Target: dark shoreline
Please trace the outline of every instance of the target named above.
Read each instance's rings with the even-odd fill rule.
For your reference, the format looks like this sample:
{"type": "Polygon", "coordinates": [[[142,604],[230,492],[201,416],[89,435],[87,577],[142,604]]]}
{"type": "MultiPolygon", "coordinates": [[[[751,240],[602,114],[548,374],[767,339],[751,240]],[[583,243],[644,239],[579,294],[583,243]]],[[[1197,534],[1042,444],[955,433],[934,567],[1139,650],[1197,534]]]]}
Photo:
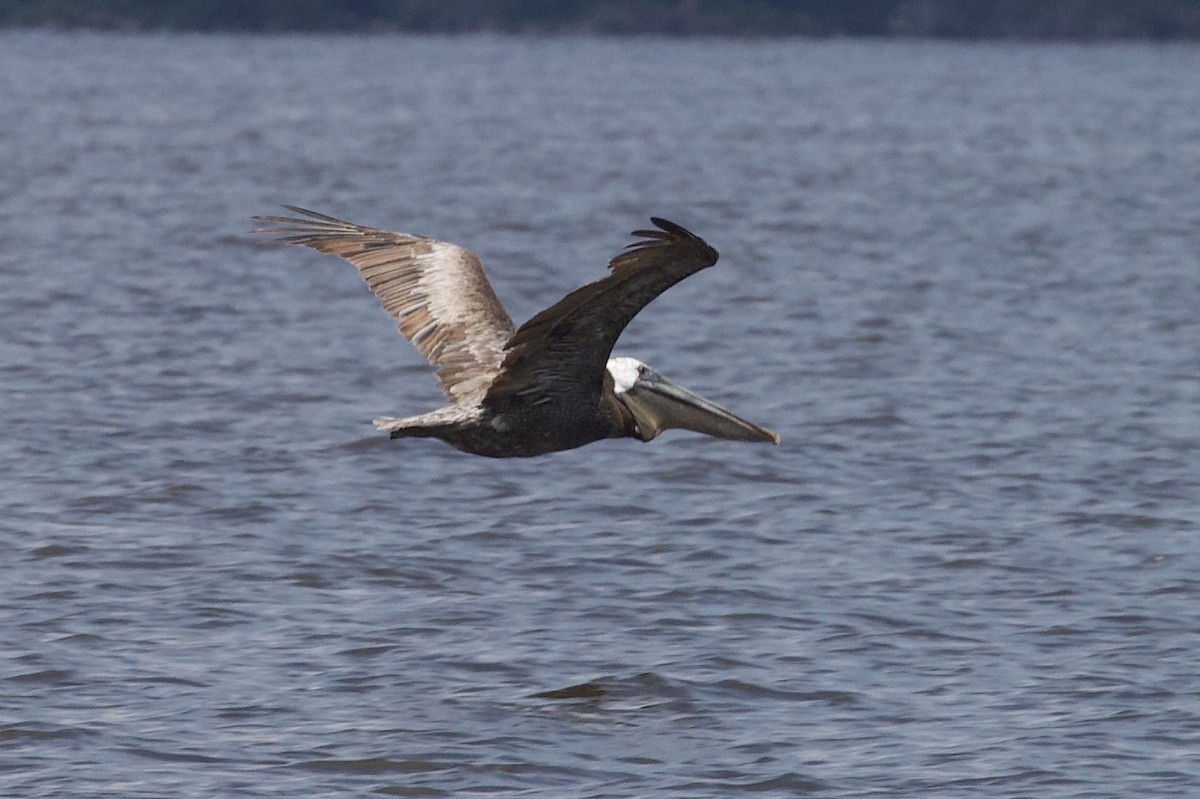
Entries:
{"type": "Polygon", "coordinates": [[[561,2],[458,0],[316,0],[299,9],[297,4],[280,2],[234,5],[215,11],[211,3],[180,0],[168,4],[147,0],[19,0],[0,7],[0,29],[101,30],[131,32],[279,33],[296,32],[459,33],[621,35],[646,34],[676,36],[915,38],[925,39],[1106,41],[1111,40],[1200,40],[1200,0],[1061,0],[986,2],[979,0],[871,0],[850,4],[818,0],[787,2],[778,0],[652,0],[648,2],[565,0],[561,2]]]}

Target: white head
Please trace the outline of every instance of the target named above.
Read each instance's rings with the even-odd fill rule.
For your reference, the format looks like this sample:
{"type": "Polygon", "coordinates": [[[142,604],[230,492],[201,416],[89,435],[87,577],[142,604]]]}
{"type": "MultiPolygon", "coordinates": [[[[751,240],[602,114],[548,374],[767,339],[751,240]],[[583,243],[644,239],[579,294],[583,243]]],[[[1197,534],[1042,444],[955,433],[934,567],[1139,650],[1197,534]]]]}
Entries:
{"type": "Polygon", "coordinates": [[[628,392],[636,383],[643,369],[647,368],[644,363],[634,358],[621,356],[610,358],[607,362],[607,369],[614,382],[614,390],[617,395],[622,395],[628,392]]]}

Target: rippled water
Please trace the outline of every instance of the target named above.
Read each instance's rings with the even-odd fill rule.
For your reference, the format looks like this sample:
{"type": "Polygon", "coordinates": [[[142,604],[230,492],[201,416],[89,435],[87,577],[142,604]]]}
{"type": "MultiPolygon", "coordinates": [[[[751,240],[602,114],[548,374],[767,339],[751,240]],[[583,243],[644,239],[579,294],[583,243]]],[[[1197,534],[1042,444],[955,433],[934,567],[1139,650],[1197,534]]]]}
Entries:
{"type": "Polygon", "coordinates": [[[1200,50],[1191,47],[467,38],[195,38],[0,34],[0,382],[0,634],[0,794],[7,796],[293,796],[1195,796],[1200,789],[1200,322],[1200,50]],[[619,348],[783,435],[780,447],[748,446],[674,432],[652,443],[617,441],[516,463],[473,458],[432,441],[387,442],[368,426],[372,415],[421,412],[442,402],[433,378],[347,266],[330,257],[253,243],[248,218],[287,202],[476,248],[518,321],[592,278],[652,213],[692,226],[724,253],[720,265],[674,288],[633,323],[619,348]]]}

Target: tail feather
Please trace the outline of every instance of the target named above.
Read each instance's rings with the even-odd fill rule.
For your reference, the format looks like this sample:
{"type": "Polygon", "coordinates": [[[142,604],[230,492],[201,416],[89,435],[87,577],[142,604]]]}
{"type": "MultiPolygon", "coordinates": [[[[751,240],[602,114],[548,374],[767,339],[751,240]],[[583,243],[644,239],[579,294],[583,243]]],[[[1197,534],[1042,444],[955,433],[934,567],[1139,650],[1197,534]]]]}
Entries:
{"type": "Polygon", "coordinates": [[[426,437],[433,435],[426,426],[417,421],[410,418],[388,417],[373,419],[374,426],[381,431],[388,432],[390,438],[409,437],[413,436],[426,437]]]}
{"type": "Polygon", "coordinates": [[[410,437],[443,438],[453,426],[441,421],[430,420],[427,415],[416,417],[383,417],[372,420],[377,430],[389,433],[390,438],[410,437]]]}
{"type": "Polygon", "coordinates": [[[399,417],[381,417],[373,420],[373,424],[375,428],[381,431],[393,432],[404,427],[406,420],[399,417]]]}

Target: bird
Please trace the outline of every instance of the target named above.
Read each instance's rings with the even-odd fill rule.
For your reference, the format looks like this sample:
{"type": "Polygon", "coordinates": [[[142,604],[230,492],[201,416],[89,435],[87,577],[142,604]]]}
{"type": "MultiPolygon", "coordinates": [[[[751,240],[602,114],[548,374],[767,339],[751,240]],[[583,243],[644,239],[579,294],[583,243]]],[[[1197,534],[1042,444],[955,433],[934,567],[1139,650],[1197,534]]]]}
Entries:
{"type": "Polygon", "coordinates": [[[735,441],[779,443],[778,434],[746,420],[674,382],[635,358],[611,355],[620,333],[639,311],[666,289],[717,262],[718,252],[698,236],[678,224],[652,216],[653,229],[633,231],[636,240],[609,261],[608,275],[576,289],[517,328],[497,297],[476,254],[465,247],[432,238],[359,225],[296,206],[281,206],[296,216],[264,215],[253,218],[262,225],[253,232],[341,257],[355,267],[403,335],[428,359],[450,404],[418,416],[375,418],[374,426],[394,438],[436,438],[464,452],[490,457],[530,457],[575,448],[603,439],[631,437],[647,443],[666,429],[680,428],[735,441]]]}

